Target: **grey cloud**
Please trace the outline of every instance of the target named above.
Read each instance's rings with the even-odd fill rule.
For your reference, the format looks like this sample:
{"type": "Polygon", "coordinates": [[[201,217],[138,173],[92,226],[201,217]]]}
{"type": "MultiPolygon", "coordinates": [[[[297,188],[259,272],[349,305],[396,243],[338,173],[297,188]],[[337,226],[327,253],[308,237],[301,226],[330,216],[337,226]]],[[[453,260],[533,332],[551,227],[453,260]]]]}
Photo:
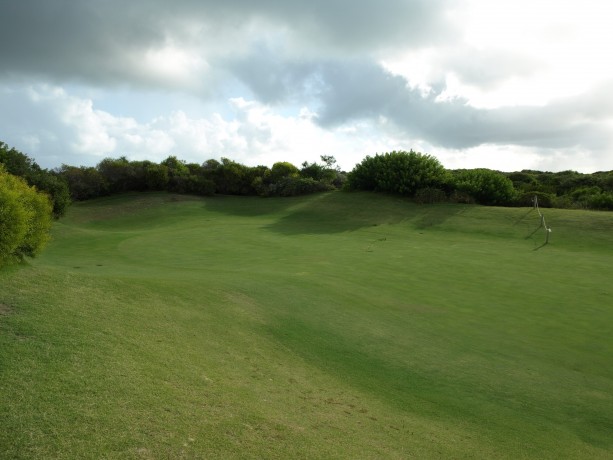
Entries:
{"type": "Polygon", "coordinates": [[[289,102],[294,102],[304,99],[307,95],[309,84],[316,74],[317,64],[314,60],[299,60],[286,56],[283,49],[274,45],[261,42],[255,44],[246,56],[238,57],[222,58],[216,61],[233,76],[250,89],[257,97],[259,101],[268,104],[275,104],[289,102]]]}
{"type": "MultiPolygon", "coordinates": [[[[457,74],[464,83],[493,86],[512,75],[529,76],[539,64],[517,55],[479,52],[453,44],[456,31],[447,23],[445,10],[458,0],[389,0],[384,3],[371,1],[335,0],[291,1],[285,0],[134,0],[130,1],[108,0],[0,0],[0,78],[14,82],[50,81],[63,85],[68,81],[103,87],[119,85],[140,88],[151,86],[203,96],[220,94],[238,96],[226,88],[240,81],[260,101],[270,105],[301,104],[316,112],[319,126],[330,127],[383,117],[408,138],[423,140],[435,146],[458,149],[489,143],[555,148],[581,147],[604,150],[612,139],[604,123],[613,109],[610,83],[582,96],[559,101],[544,107],[507,107],[488,110],[471,107],[463,99],[437,101],[445,86],[439,83],[428,96],[410,88],[403,77],[392,75],[377,64],[375,59],[393,47],[403,49],[444,44],[443,53],[435,65],[457,74]],[[194,78],[199,85],[185,89],[151,73],[143,64],[143,56],[168,44],[189,50],[207,63],[194,78]]],[[[68,140],[80,135],[60,123],[61,114],[53,114],[53,101],[48,102],[45,120],[38,120],[35,105],[22,105],[9,94],[0,94],[5,106],[14,108],[3,129],[10,125],[16,134],[22,125],[47,127],[35,137],[23,132],[19,139],[29,138],[34,152],[37,143],[62,155],[61,143],[54,136],[65,135],[68,140]]],[[[249,136],[266,143],[271,135],[264,128],[249,136]]],[[[3,141],[10,141],[6,133],[0,133],[3,141]]]]}
{"type": "Polygon", "coordinates": [[[162,84],[143,72],[141,59],[144,52],[161,47],[169,41],[201,53],[205,59],[212,55],[232,55],[254,38],[276,30],[284,34],[287,46],[291,43],[297,54],[312,46],[315,53],[328,53],[332,50],[368,52],[384,47],[412,44],[425,44],[447,36],[451,28],[445,21],[444,11],[451,0],[390,0],[383,5],[379,2],[356,2],[345,0],[314,0],[309,2],[281,0],[239,0],[220,2],[216,0],[135,0],[127,2],[118,0],[96,1],[67,0],[59,1],[34,0],[0,2],[0,59],[0,77],[28,75],[52,79],[57,82],[74,79],[99,85],[112,84],[162,84]]]}
{"type": "Polygon", "coordinates": [[[61,79],[80,77],[95,81],[121,79],[130,71],[129,54],[132,49],[159,45],[163,39],[162,31],[153,23],[145,21],[134,21],[134,17],[129,14],[116,14],[109,7],[112,2],[53,2],[25,0],[18,2],[2,2],[0,9],[2,20],[0,31],[0,56],[2,60],[0,72],[6,75],[12,73],[39,76],[50,76],[61,79]]]}
{"type": "Polygon", "coordinates": [[[613,108],[613,100],[605,90],[606,85],[595,93],[556,102],[544,107],[505,107],[494,109],[479,109],[471,106],[463,99],[437,101],[441,88],[425,96],[419,91],[409,88],[407,81],[402,77],[392,75],[375,63],[366,61],[351,61],[342,63],[336,62],[324,67],[322,79],[325,83],[318,120],[324,126],[341,125],[358,119],[386,117],[410,137],[424,140],[436,146],[458,149],[473,147],[483,144],[509,144],[538,147],[565,148],[580,146],[588,148],[601,149],[607,146],[611,140],[608,128],[604,125],[604,118],[613,108]],[[599,94],[604,97],[600,104],[585,102],[599,98],[599,94]]]}

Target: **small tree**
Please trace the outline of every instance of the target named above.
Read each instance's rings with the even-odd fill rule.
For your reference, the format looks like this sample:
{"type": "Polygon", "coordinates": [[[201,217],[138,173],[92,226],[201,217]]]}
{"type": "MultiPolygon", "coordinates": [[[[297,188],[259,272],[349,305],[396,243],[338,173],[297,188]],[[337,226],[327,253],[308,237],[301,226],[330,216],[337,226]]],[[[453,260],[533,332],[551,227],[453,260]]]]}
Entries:
{"type": "Polygon", "coordinates": [[[270,180],[274,183],[278,182],[282,179],[287,178],[295,178],[299,176],[299,170],[292,164],[288,162],[276,162],[272,167],[270,171],[270,180]]]}
{"type": "Polygon", "coordinates": [[[321,155],[320,158],[323,164],[303,162],[300,172],[300,176],[304,178],[309,178],[319,182],[334,186],[341,185],[345,181],[340,178],[341,174],[337,167],[335,166],[336,160],[334,156],[330,155],[321,155]]]}

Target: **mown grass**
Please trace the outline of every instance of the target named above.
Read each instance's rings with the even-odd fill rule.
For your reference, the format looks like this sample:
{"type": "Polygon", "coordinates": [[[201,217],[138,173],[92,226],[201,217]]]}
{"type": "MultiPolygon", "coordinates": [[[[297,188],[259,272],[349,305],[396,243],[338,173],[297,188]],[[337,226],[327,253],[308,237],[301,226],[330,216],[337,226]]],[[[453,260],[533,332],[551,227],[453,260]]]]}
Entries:
{"type": "Polygon", "coordinates": [[[29,265],[0,271],[0,458],[612,458],[613,404],[612,214],[563,210],[544,210],[553,232],[547,246],[535,211],[458,205],[419,206],[398,198],[362,193],[332,193],[302,198],[271,199],[222,197],[200,199],[162,194],[130,195],[77,204],[55,225],[53,242],[42,256],[29,265]]]}

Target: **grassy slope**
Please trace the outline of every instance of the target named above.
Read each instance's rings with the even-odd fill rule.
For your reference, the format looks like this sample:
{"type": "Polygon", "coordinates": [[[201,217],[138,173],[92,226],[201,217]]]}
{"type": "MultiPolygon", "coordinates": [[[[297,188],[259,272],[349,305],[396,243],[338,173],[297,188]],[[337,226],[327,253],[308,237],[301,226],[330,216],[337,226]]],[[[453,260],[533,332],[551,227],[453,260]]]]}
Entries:
{"type": "Polygon", "coordinates": [[[334,193],[304,198],[272,199],[231,198],[190,199],[161,194],[124,196],[75,205],[54,230],[54,240],[42,257],[27,267],[0,272],[0,455],[10,458],[262,458],[404,458],[408,457],[609,458],[613,455],[613,309],[609,306],[613,290],[613,214],[545,209],[548,224],[553,228],[550,244],[539,249],[544,239],[537,215],[527,210],[450,205],[420,206],[380,195],[334,193]]]}

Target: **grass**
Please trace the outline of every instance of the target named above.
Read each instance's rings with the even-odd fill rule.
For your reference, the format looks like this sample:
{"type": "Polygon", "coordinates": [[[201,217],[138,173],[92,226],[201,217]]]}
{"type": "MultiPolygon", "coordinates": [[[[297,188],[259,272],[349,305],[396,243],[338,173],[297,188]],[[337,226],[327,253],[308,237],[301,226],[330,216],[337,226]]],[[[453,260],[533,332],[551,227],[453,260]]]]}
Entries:
{"type": "Polygon", "coordinates": [[[613,311],[610,300],[613,294],[613,214],[564,210],[543,210],[553,231],[547,246],[535,211],[458,205],[416,205],[399,198],[363,193],[332,193],[300,198],[270,199],[228,197],[194,198],[163,194],[129,195],[76,204],[54,228],[53,241],[41,257],[26,266],[0,270],[0,458],[563,458],[613,458],[613,311]]]}

